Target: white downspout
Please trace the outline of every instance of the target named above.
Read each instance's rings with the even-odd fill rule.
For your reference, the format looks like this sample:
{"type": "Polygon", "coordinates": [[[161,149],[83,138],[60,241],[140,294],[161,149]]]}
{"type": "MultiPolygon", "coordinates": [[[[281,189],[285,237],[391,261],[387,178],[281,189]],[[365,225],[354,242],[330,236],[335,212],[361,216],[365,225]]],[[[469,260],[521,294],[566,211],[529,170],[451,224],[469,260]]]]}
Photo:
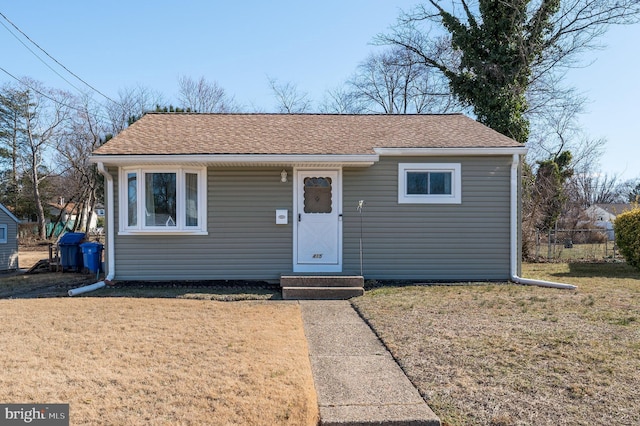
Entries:
{"type": "Polygon", "coordinates": [[[107,185],[107,204],[106,209],[107,235],[106,244],[108,259],[108,267],[107,274],[104,280],[87,286],[69,290],[67,295],[72,296],[96,290],[103,287],[111,282],[115,276],[115,253],[114,238],[115,234],[114,227],[114,220],[113,177],[105,168],[103,162],[97,162],[97,170],[105,177],[107,185]]]}
{"type": "Polygon", "coordinates": [[[518,284],[532,285],[562,289],[576,289],[577,287],[573,285],[561,283],[539,280],[518,277],[518,258],[519,254],[518,247],[518,189],[519,185],[518,174],[518,169],[520,162],[519,154],[513,154],[510,179],[510,200],[511,204],[510,209],[510,246],[511,260],[510,269],[511,281],[518,284]]]}

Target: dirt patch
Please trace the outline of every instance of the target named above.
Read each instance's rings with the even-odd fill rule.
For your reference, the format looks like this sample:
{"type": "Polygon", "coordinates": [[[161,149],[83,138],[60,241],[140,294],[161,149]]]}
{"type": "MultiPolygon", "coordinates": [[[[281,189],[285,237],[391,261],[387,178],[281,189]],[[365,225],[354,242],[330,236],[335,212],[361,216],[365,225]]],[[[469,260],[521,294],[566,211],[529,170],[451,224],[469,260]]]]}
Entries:
{"type": "Polygon", "coordinates": [[[39,249],[30,250],[24,249],[21,247],[18,255],[19,265],[21,269],[29,269],[40,260],[49,258],[48,251],[46,247],[43,249],[40,247],[36,247],[39,249]]]}
{"type": "Polygon", "coordinates": [[[0,320],[4,325],[0,333],[0,345],[3,349],[0,365],[0,401],[70,403],[71,424],[111,425],[116,424],[143,425],[268,424],[316,425],[318,413],[305,338],[298,304],[283,302],[242,302],[226,303],[196,300],[108,298],[0,300],[0,320]]]}
{"type": "Polygon", "coordinates": [[[637,403],[640,393],[640,376],[636,373],[640,362],[640,276],[624,264],[594,265],[528,265],[524,276],[571,283],[580,286],[576,292],[514,285],[385,287],[371,291],[354,301],[355,306],[372,325],[433,409],[446,425],[483,425],[640,424],[640,407],[637,403]]]}

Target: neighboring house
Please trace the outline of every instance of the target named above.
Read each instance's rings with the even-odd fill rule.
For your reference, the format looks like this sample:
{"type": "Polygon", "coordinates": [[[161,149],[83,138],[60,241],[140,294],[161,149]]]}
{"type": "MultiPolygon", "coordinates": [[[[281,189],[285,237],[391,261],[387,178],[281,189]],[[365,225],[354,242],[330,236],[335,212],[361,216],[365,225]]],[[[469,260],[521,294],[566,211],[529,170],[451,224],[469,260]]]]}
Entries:
{"type": "Polygon", "coordinates": [[[60,215],[62,222],[72,221],[76,219],[76,204],[72,202],[66,203],[65,202],[64,198],[60,198],[58,203],[48,203],[49,213],[52,218],[56,218],[60,215]]]}
{"type": "Polygon", "coordinates": [[[592,205],[585,210],[586,215],[597,227],[605,229],[609,240],[614,240],[614,233],[613,224],[617,216],[620,214],[633,209],[634,205],[626,203],[617,203],[613,204],[596,204],[592,205]]]}
{"type": "Polygon", "coordinates": [[[520,162],[526,150],[522,145],[463,115],[187,114],[150,114],[146,115],[94,152],[91,159],[106,177],[106,265],[115,280],[277,279],[283,274],[360,274],[361,268],[366,279],[431,280],[507,280],[519,270],[520,162]]]}
{"type": "MultiPolygon", "coordinates": [[[[77,204],[72,202],[66,203],[65,202],[64,198],[60,198],[58,203],[48,203],[50,216],[55,219],[62,213],[61,218],[61,223],[65,224],[69,223],[70,228],[77,219],[79,215],[77,204]]],[[[85,229],[92,231],[96,229],[98,219],[101,215],[104,216],[104,207],[100,205],[100,210],[96,207],[92,212],[87,206],[83,206],[84,212],[82,216],[82,224],[80,225],[80,229],[85,229]]]]}
{"type": "Polygon", "coordinates": [[[0,272],[16,270],[19,268],[18,255],[18,225],[20,221],[7,209],[4,205],[0,204],[0,272]]]}

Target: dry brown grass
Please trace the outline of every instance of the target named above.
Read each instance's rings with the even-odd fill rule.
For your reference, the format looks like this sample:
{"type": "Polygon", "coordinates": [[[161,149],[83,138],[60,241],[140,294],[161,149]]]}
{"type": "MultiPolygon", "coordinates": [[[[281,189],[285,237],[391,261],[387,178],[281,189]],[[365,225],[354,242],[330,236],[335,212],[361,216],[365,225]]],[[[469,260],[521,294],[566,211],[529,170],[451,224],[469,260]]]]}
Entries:
{"type": "Polygon", "coordinates": [[[20,268],[24,269],[28,269],[30,268],[41,259],[48,259],[48,250],[46,249],[43,250],[42,248],[26,250],[21,248],[18,255],[19,263],[20,268]]]}
{"type": "Polygon", "coordinates": [[[0,402],[70,403],[71,424],[188,425],[220,424],[267,425],[279,424],[308,425],[317,423],[317,404],[299,308],[297,304],[282,302],[239,302],[227,303],[196,300],[109,298],[0,300],[0,349],[0,402]]]}
{"type": "Polygon", "coordinates": [[[436,286],[377,289],[356,300],[355,305],[370,322],[445,425],[571,425],[602,424],[635,425],[640,423],[640,275],[623,264],[596,265],[582,264],[526,265],[523,276],[578,284],[579,290],[571,291],[512,285],[436,286]]]}

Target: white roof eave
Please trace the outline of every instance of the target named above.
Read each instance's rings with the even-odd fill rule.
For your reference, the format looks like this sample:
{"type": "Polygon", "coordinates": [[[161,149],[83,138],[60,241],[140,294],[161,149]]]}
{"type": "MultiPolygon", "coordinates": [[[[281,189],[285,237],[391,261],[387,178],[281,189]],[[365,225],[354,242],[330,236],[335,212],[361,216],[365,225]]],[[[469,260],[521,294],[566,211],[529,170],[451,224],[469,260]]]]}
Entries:
{"type": "Polygon", "coordinates": [[[268,166],[321,165],[332,165],[360,167],[368,167],[379,161],[381,156],[483,156],[523,154],[527,153],[527,147],[494,147],[484,148],[374,148],[375,154],[242,154],[172,154],[160,155],[156,154],[148,155],[92,155],[89,160],[93,163],[102,163],[106,165],[131,166],[136,165],[165,165],[188,164],[227,166],[268,166]]]}
{"type": "Polygon", "coordinates": [[[227,166],[282,166],[306,164],[341,165],[368,167],[379,161],[379,155],[375,154],[361,155],[339,155],[335,154],[323,155],[277,155],[255,154],[210,154],[208,155],[94,155],[90,156],[90,162],[108,165],[130,166],[137,165],[160,165],[193,164],[227,166]]]}

